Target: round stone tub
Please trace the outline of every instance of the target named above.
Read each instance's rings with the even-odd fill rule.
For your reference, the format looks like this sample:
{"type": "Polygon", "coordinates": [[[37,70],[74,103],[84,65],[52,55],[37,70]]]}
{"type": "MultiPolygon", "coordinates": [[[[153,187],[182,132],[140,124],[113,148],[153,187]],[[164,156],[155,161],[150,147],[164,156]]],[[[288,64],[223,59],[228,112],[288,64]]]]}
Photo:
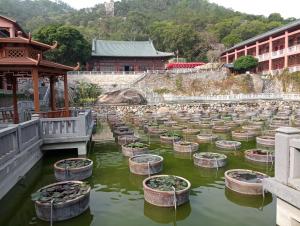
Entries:
{"type": "Polygon", "coordinates": [[[179,206],[189,201],[189,197],[190,189],[191,185],[189,181],[184,178],[178,176],[162,175],[158,175],[156,176],[152,176],[148,178],[143,181],[144,197],[145,201],[153,205],[161,207],[170,207],[179,206]],[[168,180],[168,183],[174,185],[168,187],[164,189],[160,189],[161,185],[164,185],[165,180],[168,180]],[[154,187],[157,186],[159,187],[154,187]],[[175,192],[174,190],[175,187],[175,192]]]}
{"type": "Polygon", "coordinates": [[[232,141],[222,140],[218,140],[220,141],[216,141],[216,146],[221,149],[234,150],[239,149],[241,145],[241,143],[237,141],[232,141]]]}
{"type": "Polygon", "coordinates": [[[123,136],[118,136],[117,139],[116,139],[119,145],[123,145],[137,142],[139,141],[139,138],[133,135],[121,135],[123,136]]]}
{"type": "Polygon", "coordinates": [[[54,164],[54,172],[56,180],[60,181],[75,180],[84,180],[88,178],[92,175],[93,167],[93,161],[89,159],[85,158],[68,158],[70,159],[65,159],[58,161],[54,164]]]}
{"type": "Polygon", "coordinates": [[[250,149],[252,150],[247,150],[244,152],[245,156],[246,159],[254,162],[263,163],[273,163],[275,161],[275,157],[274,152],[266,150],[256,149],[250,149]]]}
{"type": "Polygon", "coordinates": [[[234,170],[229,170],[225,172],[225,181],[226,187],[238,193],[240,193],[246,195],[262,195],[263,193],[262,179],[268,177],[267,175],[262,173],[250,170],[240,169],[232,169],[234,170]]]}
{"type": "Polygon", "coordinates": [[[156,155],[148,154],[144,154],[142,155],[137,155],[130,158],[129,159],[129,164],[130,172],[134,174],[141,175],[149,175],[156,174],[162,171],[163,169],[163,157],[156,155]]]}
{"type": "Polygon", "coordinates": [[[197,139],[199,143],[209,143],[214,141],[218,139],[218,136],[213,134],[199,134],[198,136],[197,134],[197,139]]]}
{"type": "Polygon", "coordinates": [[[161,143],[172,144],[175,142],[177,142],[181,140],[181,137],[178,135],[174,133],[173,135],[170,131],[169,133],[167,133],[160,135],[160,139],[161,143]]]}
{"type": "Polygon", "coordinates": [[[51,221],[51,208],[52,210],[52,222],[68,220],[75,217],[81,214],[88,209],[89,205],[90,196],[90,192],[91,188],[87,185],[80,181],[67,181],[48,185],[40,189],[34,194],[32,194],[32,199],[35,203],[35,209],[37,217],[42,220],[47,221],[51,221]],[[64,191],[69,191],[63,195],[63,191],[58,194],[57,190],[64,191]],[[48,195],[43,195],[46,193],[48,195]]]}
{"type": "Polygon", "coordinates": [[[225,133],[230,132],[231,128],[231,127],[224,125],[220,125],[216,126],[213,126],[212,128],[213,132],[221,133],[225,133]]]}
{"type": "Polygon", "coordinates": [[[182,133],[189,135],[196,135],[200,133],[200,130],[198,129],[194,129],[186,128],[188,129],[184,129],[183,128],[182,133]]]}
{"type": "Polygon", "coordinates": [[[149,150],[148,149],[148,145],[142,143],[136,142],[137,143],[132,143],[124,145],[122,145],[122,152],[124,156],[131,157],[138,155],[145,154],[147,154],[149,150]]]}
{"type": "Polygon", "coordinates": [[[253,140],[254,138],[254,134],[251,132],[243,130],[235,130],[237,131],[232,131],[232,139],[238,141],[244,141],[253,140]]]}
{"type": "Polygon", "coordinates": [[[256,138],[256,143],[261,145],[263,146],[270,147],[274,147],[275,145],[275,137],[271,136],[261,136],[256,138]]]}
{"type": "Polygon", "coordinates": [[[196,153],[193,155],[194,165],[201,167],[208,168],[219,168],[225,166],[227,162],[227,156],[223,154],[208,152],[203,152],[199,153],[196,153]]]}
{"type": "Polygon", "coordinates": [[[175,152],[182,153],[189,153],[197,151],[199,147],[199,144],[198,143],[182,141],[180,141],[175,143],[174,142],[173,147],[175,152]]]}

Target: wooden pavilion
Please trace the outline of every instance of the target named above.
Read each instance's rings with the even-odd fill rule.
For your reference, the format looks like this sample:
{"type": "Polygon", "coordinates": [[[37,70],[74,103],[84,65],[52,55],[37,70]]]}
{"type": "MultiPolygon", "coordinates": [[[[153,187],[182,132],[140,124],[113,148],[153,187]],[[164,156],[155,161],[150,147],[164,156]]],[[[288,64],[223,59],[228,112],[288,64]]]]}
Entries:
{"type": "Polygon", "coordinates": [[[12,81],[13,99],[14,123],[19,123],[17,97],[17,80],[19,77],[32,79],[33,83],[34,111],[42,117],[67,117],[70,115],[69,108],[68,83],[67,78],[67,71],[79,70],[79,65],[72,67],[60,64],[43,59],[44,52],[57,48],[57,42],[52,46],[32,40],[31,35],[24,35],[23,31],[18,31],[16,36],[4,37],[0,38],[0,77],[12,81]],[[46,77],[50,82],[50,104],[51,112],[40,112],[39,83],[40,79],[45,79],[46,77]],[[64,83],[64,109],[56,109],[55,84],[58,79],[63,79],[64,83]]]}

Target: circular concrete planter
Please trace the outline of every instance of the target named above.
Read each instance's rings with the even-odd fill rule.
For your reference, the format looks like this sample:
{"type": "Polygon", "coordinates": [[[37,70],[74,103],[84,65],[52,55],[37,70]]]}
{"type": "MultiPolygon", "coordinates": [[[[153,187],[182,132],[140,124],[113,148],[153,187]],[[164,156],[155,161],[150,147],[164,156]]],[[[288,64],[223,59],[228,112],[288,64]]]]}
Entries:
{"type": "Polygon", "coordinates": [[[211,125],[213,124],[207,121],[201,121],[198,126],[203,129],[208,129],[212,128],[213,125],[211,125]]]}
{"type": "Polygon", "coordinates": [[[232,169],[234,170],[229,170],[225,172],[225,181],[226,187],[238,193],[240,193],[246,195],[259,195],[263,194],[263,192],[262,179],[268,177],[267,175],[262,173],[250,170],[240,169],[232,169]]]}
{"type": "Polygon", "coordinates": [[[58,161],[54,164],[54,172],[56,180],[60,181],[73,180],[78,180],[78,181],[87,179],[88,178],[92,175],[93,167],[93,161],[89,159],[83,158],[68,158],[70,159],[66,159],[58,161]]]}
{"type": "Polygon", "coordinates": [[[201,167],[208,168],[219,168],[225,166],[227,162],[227,156],[223,154],[207,152],[203,152],[199,153],[196,153],[193,155],[194,165],[201,167]]]}
{"type": "Polygon", "coordinates": [[[52,218],[53,222],[67,220],[75,217],[81,214],[89,208],[90,190],[91,190],[90,186],[84,186],[84,183],[79,181],[67,181],[48,185],[38,190],[37,193],[41,194],[40,198],[35,200],[35,209],[37,217],[42,220],[47,221],[51,221],[51,208],[52,210],[52,218]],[[66,188],[65,190],[70,192],[72,195],[63,195],[62,192],[58,193],[56,188],[66,188]],[[54,198],[44,196],[45,191],[54,198]],[[72,190],[70,190],[66,187],[72,187],[72,190]],[[51,200],[53,200],[53,204],[51,204],[51,200]]]}
{"type": "Polygon", "coordinates": [[[153,128],[149,129],[148,127],[148,133],[154,135],[159,135],[167,132],[167,130],[166,129],[158,128],[153,128]]]}
{"type": "Polygon", "coordinates": [[[256,143],[262,145],[262,146],[271,147],[275,147],[275,137],[271,136],[261,136],[256,138],[256,143]]]}
{"type": "Polygon", "coordinates": [[[189,129],[184,129],[181,131],[185,134],[190,135],[196,135],[200,133],[200,130],[196,129],[192,129],[188,128],[189,129]]]}
{"type": "Polygon", "coordinates": [[[163,157],[157,155],[147,154],[142,154],[144,155],[139,155],[129,158],[129,164],[130,172],[134,174],[141,175],[149,175],[156,174],[162,171],[163,169],[163,157]]]}
{"type": "Polygon", "coordinates": [[[138,155],[145,154],[147,154],[149,150],[148,151],[148,146],[142,143],[130,143],[132,144],[123,145],[122,148],[122,152],[124,156],[131,157],[138,155]]]}
{"type": "MultiPolygon", "coordinates": [[[[189,197],[190,189],[191,185],[189,181],[184,178],[178,176],[162,175],[158,175],[156,176],[152,176],[148,178],[143,181],[144,195],[145,201],[153,205],[161,207],[174,207],[176,202],[176,206],[179,206],[189,201],[189,197]],[[151,181],[159,179],[170,178],[170,177],[174,178],[175,176],[176,180],[176,181],[180,181],[180,183],[184,183],[184,185],[186,185],[182,190],[178,190],[174,191],[172,189],[165,191],[150,187],[150,183],[151,181]]],[[[175,185],[177,183],[174,183],[174,187],[175,185]]]]}
{"type": "Polygon", "coordinates": [[[115,129],[113,131],[114,136],[116,137],[124,135],[133,135],[134,133],[133,131],[126,126],[121,126],[123,127],[118,127],[115,129]]]}
{"type": "Polygon", "coordinates": [[[252,149],[244,152],[245,156],[245,158],[251,161],[261,163],[273,163],[275,161],[275,157],[274,152],[266,150],[256,149],[252,149]]]}
{"type": "Polygon", "coordinates": [[[199,134],[198,136],[197,134],[197,139],[199,143],[210,143],[217,140],[218,138],[218,136],[213,134],[199,134]]]}
{"type": "Polygon", "coordinates": [[[232,131],[232,139],[238,141],[244,141],[253,140],[254,138],[254,134],[248,131],[242,130],[235,130],[237,131],[232,131]]]}
{"type": "Polygon", "coordinates": [[[172,128],[172,130],[177,131],[183,131],[181,130],[188,128],[186,126],[178,125],[174,125],[170,128],[172,128]]]}
{"type": "Polygon", "coordinates": [[[175,152],[186,153],[194,152],[198,150],[199,146],[199,144],[197,143],[181,141],[174,143],[173,146],[175,152]]]}
{"type": "Polygon", "coordinates": [[[230,132],[231,128],[232,127],[227,126],[223,125],[225,126],[213,126],[212,128],[213,132],[220,133],[225,133],[230,132]]]}
{"type": "Polygon", "coordinates": [[[117,141],[119,145],[124,145],[137,142],[139,141],[139,138],[133,135],[122,135],[124,136],[119,136],[117,137],[117,141]]]}
{"type": "Polygon", "coordinates": [[[240,142],[236,141],[231,141],[223,140],[219,140],[221,141],[216,141],[216,146],[221,149],[232,150],[236,150],[240,148],[241,144],[240,142]]]}
{"type": "Polygon", "coordinates": [[[170,127],[177,124],[177,122],[175,121],[165,121],[164,124],[166,127],[170,127]]]}
{"type": "Polygon", "coordinates": [[[177,142],[181,140],[181,137],[175,134],[173,136],[171,132],[163,134],[160,137],[160,139],[161,143],[172,144],[175,142],[177,142]]]}

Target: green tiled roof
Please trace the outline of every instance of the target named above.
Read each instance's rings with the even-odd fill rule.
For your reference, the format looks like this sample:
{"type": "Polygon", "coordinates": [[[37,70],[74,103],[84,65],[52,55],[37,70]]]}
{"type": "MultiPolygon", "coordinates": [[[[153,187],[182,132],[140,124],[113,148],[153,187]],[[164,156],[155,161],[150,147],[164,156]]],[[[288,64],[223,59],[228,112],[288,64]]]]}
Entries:
{"type": "Polygon", "coordinates": [[[161,52],[156,50],[152,42],[153,41],[120,41],[100,40],[93,40],[92,43],[92,56],[99,56],[104,57],[102,56],[111,57],[173,57],[174,53],[161,52]]]}
{"type": "Polygon", "coordinates": [[[226,53],[227,52],[243,46],[257,41],[261,39],[266,38],[268,37],[276,34],[282,32],[300,25],[300,19],[298,19],[288,24],[271,30],[265,33],[261,34],[249,39],[237,44],[234,46],[230,48],[223,52],[224,53],[226,53]]]}

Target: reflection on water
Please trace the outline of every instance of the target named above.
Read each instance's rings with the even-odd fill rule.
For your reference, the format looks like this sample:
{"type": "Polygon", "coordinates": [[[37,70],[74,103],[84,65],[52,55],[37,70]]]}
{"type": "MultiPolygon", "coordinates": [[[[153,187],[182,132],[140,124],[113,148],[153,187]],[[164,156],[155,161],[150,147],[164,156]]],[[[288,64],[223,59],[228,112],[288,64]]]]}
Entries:
{"type": "Polygon", "coordinates": [[[153,221],[157,223],[167,224],[171,223],[176,224],[176,222],[181,221],[185,219],[190,215],[191,211],[191,207],[190,203],[187,203],[179,207],[178,206],[176,212],[174,208],[162,208],[154,206],[146,202],[144,202],[144,215],[149,218],[153,221]]]}
{"type": "MultiPolygon", "coordinates": [[[[273,176],[273,167],[249,162],[244,159],[243,150],[255,148],[255,141],[243,142],[240,150],[234,151],[225,151],[228,158],[228,164],[225,168],[213,169],[205,169],[194,166],[191,156],[178,156],[172,149],[170,145],[161,145],[158,136],[149,137],[141,131],[137,131],[144,142],[150,141],[150,153],[161,155],[164,159],[164,168],[162,173],[181,176],[189,180],[192,185],[190,202],[177,208],[176,214],[174,208],[161,208],[150,205],[144,201],[142,183],[145,177],[131,174],[128,167],[128,158],[123,157],[119,147],[112,141],[95,143],[88,157],[94,161],[94,168],[92,177],[87,181],[92,187],[89,211],[71,220],[53,224],[68,226],[114,226],[118,225],[129,226],[166,225],[199,226],[256,226],[275,225],[275,203],[270,194],[265,197],[254,197],[242,196],[225,189],[224,172],[229,169],[237,168],[257,170],[273,176]]],[[[63,151],[48,155],[27,175],[21,183],[0,202],[0,226],[24,226],[35,225],[40,226],[49,225],[49,223],[40,221],[36,217],[33,203],[30,199],[30,194],[39,188],[55,181],[53,173],[53,162],[63,158],[77,156],[74,152],[63,151]]],[[[200,151],[223,152],[216,149],[215,144],[200,144],[200,151]]],[[[188,141],[195,141],[195,136],[188,136],[188,141]]]]}

